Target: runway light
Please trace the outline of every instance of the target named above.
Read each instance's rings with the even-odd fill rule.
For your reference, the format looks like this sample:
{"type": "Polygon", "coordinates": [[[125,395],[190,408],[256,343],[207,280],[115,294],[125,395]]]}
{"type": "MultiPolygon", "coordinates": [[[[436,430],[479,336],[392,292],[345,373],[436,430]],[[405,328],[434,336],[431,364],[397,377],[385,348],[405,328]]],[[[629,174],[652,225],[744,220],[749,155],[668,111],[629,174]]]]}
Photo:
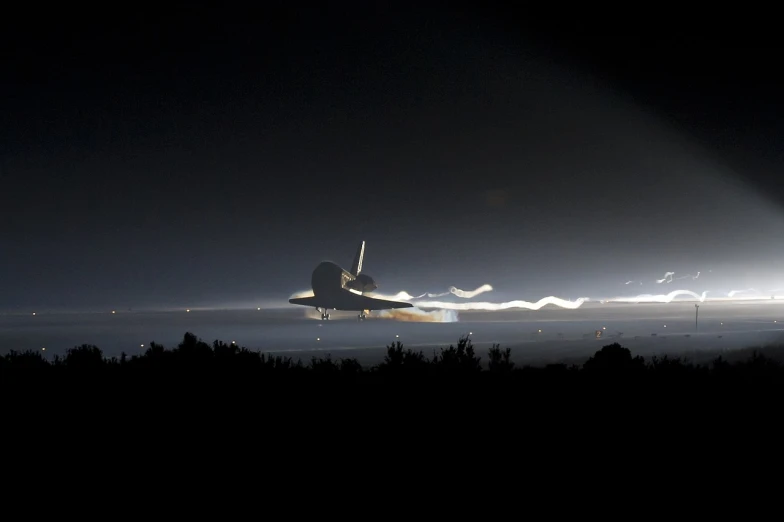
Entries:
{"type": "Polygon", "coordinates": [[[116,311],[112,310],[112,313],[114,314],[118,313],[116,311]]]}
{"type": "Polygon", "coordinates": [[[539,328],[538,333],[541,333],[543,331],[540,329],[539,328]]]}
{"type": "Polygon", "coordinates": [[[472,335],[473,333],[474,332],[469,332],[469,335],[472,335]]]}
{"type": "Polygon", "coordinates": [[[320,338],[315,339],[318,341],[320,341],[320,338]]]}
{"type": "Polygon", "coordinates": [[[36,314],[34,311],[32,315],[35,316],[36,314]]]}
{"type": "Polygon", "coordinates": [[[396,334],[396,338],[399,338],[399,336],[400,335],[396,334]]]}
{"type": "Polygon", "coordinates": [[[234,342],[233,340],[231,344],[236,344],[235,340],[234,342]]]}
{"type": "Polygon", "coordinates": [[[260,311],[260,307],[257,307],[257,311],[260,311]]]}
{"type": "Polygon", "coordinates": [[[190,309],[186,309],[186,312],[190,312],[190,309]]]}
{"type": "Polygon", "coordinates": [[[142,348],[144,348],[144,345],[142,345],[142,348]]]}
{"type": "Polygon", "coordinates": [[[44,347],[43,346],[41,350],[43,351],[46,351],[46,348],[44,347]]]}
{"type": "Polygon", "coordinates": [[[603,325],[602,330],[606,330],[606,327],[604,326],[603,325]]]}
{"type": "Polygon", "coordinates": [[[668,326],[665,324],[664,327],[665,328],[668,326]]]}

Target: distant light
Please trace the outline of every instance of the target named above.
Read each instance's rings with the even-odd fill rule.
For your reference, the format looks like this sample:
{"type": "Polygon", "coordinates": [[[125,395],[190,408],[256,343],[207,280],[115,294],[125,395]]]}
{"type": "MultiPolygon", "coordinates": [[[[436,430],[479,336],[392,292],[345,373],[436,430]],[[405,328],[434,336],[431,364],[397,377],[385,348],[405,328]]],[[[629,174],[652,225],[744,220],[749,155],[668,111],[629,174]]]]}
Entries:
{"type": "Polygon", "coordinates": [[[315,339],[318,341],[320,341],[320,338],[315,339]]]}
{"type": "Polygon", "coordinates": [[[141,344],[142,349],[144,346],[144,344],[141,344]]]}
{"type": "Polygon", "coordinates": [[[43,351],[46,351],[46,348],[44,347],[43,346],[41,350],[43,351]]]}
{"type": "Polygon", "coordinates": [[[231,344],[236,344],[235,340],[234,342],[233,340],[231,344]]]}
{"type": "Polygon", "coordinates": [[[540,329],[539,328],[538,333],[541,333],[543,331],[540,329]]]}
{"type": "Polygon", "coordinates": [[[472,335],[473,332],[469,332],[469,335],[472,335]]]}
{"type": "Polygon", "coordinates": [[[190,309],[186,309],[186,312],[190,312],[190,309]]]}
{"type": "Polygon", "coordinates": [[[111,313],[114,314],[117,312],[113,310],[111,313]]]}
{"type": "Polygon", "coordinates": [[[665,328],[668,326],[665,324],[664,327],[665,328]]]}
{"type": "Polygon", "coordinates": [[[723,325],[723,322],[719,323],[722,325],[723,325]]]}
{"type": "Polygon", "coordinates": [[[257,310],[260,311],[260,307],[257,307],[257,310]]]}
{"type": "Polygon", "coordinates": [[[604,326],[603,325],[602,330],[606,330],[606,327],[604,326]]]}
{"type": "Polygon", "coordinates": [[[34,311],[32,315],[34,315],[35,317],[36,313],[34,311]]]}
{"type": "Polygon", "coordinates": [[[400,335],[396,334],[396,338],[399,338],[399,336],[400,335]]]}

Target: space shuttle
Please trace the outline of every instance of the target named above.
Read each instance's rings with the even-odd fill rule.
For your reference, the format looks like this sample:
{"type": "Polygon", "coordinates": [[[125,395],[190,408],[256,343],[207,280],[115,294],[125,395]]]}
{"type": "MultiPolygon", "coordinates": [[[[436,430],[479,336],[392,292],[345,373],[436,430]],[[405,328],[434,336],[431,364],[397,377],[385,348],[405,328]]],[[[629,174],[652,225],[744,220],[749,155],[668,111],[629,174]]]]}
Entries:
{"type": "Polygon", "coordinates": [[[288,299],[290,303],[300,305],[315,307],[321,314],[323,320],[329,320],[330,316],[327,310],[360,311],[358,318],[363,321],[372,310],[381,310],[414,307],[411,303],[374,298],[363,294],[371,292],[377,288],[375,280],[369,275],[362,273],[365,249],[365,241],[361,241],[357,249],[349,272],[332,261],[322,261],[314,270],[311,277],[311,284],[314,295],[310,297],[288,299]]]}

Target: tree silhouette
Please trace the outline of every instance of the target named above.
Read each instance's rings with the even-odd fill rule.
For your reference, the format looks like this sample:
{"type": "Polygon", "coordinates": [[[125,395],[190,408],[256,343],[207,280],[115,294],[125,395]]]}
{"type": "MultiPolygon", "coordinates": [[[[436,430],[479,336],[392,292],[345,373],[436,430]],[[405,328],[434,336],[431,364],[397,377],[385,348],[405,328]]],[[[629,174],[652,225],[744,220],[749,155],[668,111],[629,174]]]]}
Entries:
{"type": "Polygon", "coordinates": [[[497,373],[508,373],[514,370],[515,365],[511,360],[511,349],[507,348],[503,352],[498,344],[493,344],[488,353],[489,360],[488,365],[489,371],[497,373]]]}
{"type": "MultiPolygon", "coordinates": [[[[649,363],[616,342],[599,349],[581,366],[559,363],[536,367],[517,368],[512,361],[512,350],[495,344],[488,350],[488,363],[485,372],[469,337],[461,337],[457,344],[433,352],[432,360],[421,352],[407,349],[398,341],[387,346],[383,362],[365,369],[355,358],[312,357],[307,367],[301,360],[261,353],[219,340],[209,345],[187,331],[181,342],[172,350],[152,341],[144,354],[106,359],[97,346],[85,344],[68,349],[64,358],[56,356],[51,363],[39,352],[10,352],[0,358],[1,382],[11,382],[17,376],[16,383],[47,382],[33,378],[40,375],[56,383],[81,382],[85,376],[99,376],[101,386],[161,385],[185,389],[189,384],[197,386],[194,390],[247,392],[254,388],[239,389],[233,386],[293,382],[296,389],[310,381],[321,390],[324,383],[341,382],[357,387],[370,382],[399,382],[398,391],[411,389],[410,384],[444,383],[504,383],[503,387],[518,382],[560,390],[592,383],[607,392],[607,401],[618,396],[618,386],[601,388],[603,382],[631,384],[664,384],[656,389],[657,397],[664,391],[675,391],[674,397],[688,390],[709,390],[713,397],[735,397],[739,390],[757,390],[756,396],[773,396],[784,383],[784,367],[776,360],[756,350],[746,359],[731,363],[720,356],[710,365],[695,365],[678,357],[654,356],[649,363]],[[79,379],[57,381],[73,372],[79,379]],[[464,380],[469,376],[484,375],[481,379],[464,380]],[[724,390],[723,394],[712,394],[724,390]]],[[[520,389],[515,385],[504,390],[520,389]]]]}
{"type": "Polygon", "coordinates": [[[49,366],[48,362],[40,352],[28,350],[24,352],[19,352],[12,350],[0,359],[0,369],[19,370],[27,369],[28,370],[39,370],[49,366]]]}
{"type": "Polygon", "coordinates": [[[174,351],[178,357],[190,364],[207,364],[213,357],[213,352],[211,348],[208,344],[197,338],[194,334],[187,332],[184,336],[183,340],[174,351]]]}
{"type": "Polygon", "coordinates": [[[67,350],[66,356],[63,363],[68,367],[88,369],[100,367],[104,364],[103,353],[97,346],[85,344],[67,350]]]}
{"type": "Polygon", "coordinates": [[[481,364],[480,357],[476,356],[470,337],[464,336],[459,339],[456,347],[452,345],[447,349],[441,349],[440,354],[434,355],[433,363],[441,372],[466,373],[473,373],[481,371],[481,364]]]}
{"type": "Polygon", "coordinates": [[[622,372],[645,369],[644,359],[640,356],[632,357],[630,350],[622,346],[618,342],[605,346],[597,352],[584,363],[583,369],[589,371],[605,371],[622,372]]]}
{"type": "Polygon", "coordinates": [[[422,351],[414,352],[410,349],[404,350],[402,343],[398,341],[386,347],[386,354],[382,363],[378,364],[378,369],[382,374],[395,373],[406,373],[421,372],[428,369],[429,364],[422,351]]]}

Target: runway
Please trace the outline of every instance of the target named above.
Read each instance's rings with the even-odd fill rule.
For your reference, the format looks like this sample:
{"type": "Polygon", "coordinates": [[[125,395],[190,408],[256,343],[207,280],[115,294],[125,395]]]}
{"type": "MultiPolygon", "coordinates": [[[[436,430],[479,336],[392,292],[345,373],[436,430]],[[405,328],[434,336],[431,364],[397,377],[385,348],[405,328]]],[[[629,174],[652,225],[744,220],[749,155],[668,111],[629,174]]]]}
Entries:
{"type": "Polygon", "coordinates": [[[269,310],[246,309],[232,310],[201,309],[166,311],[129,311],[81,313],[17,313],[0,315],[0,352],[46,349],[45,356],[64,355],[67,349],[84,343],[97,345],[108,356],[143,354],[151,340],[173,349],[187,330],[209,343],[218,339],[263,352],[300,358],[307,363],[312,356],[354,357],[364,364],[375,364],[383,359],[385,346],[399,340],[404,346],[432,356],[434,350],[454,344],[462,335],[470,335],[479,355],[484,355],[493,344],[511,348],[514,360],[520,364],[537,364],[583,360],[605,345],[616,341],[629,348],[635,355],[682,354],[698,357],[755,346],[763,346],[784,340],[784,301],[704,302],[699,307],[699,321],[696,325],[694,303],[640,304],[590,304],[575,310],[547,307],[537,311],[460,312],[455,322],[413,322],[371,317],[359,322],[355,314],[334,312],[330,321],[309,318],[307,309],[297,307],[269,310]]]}

